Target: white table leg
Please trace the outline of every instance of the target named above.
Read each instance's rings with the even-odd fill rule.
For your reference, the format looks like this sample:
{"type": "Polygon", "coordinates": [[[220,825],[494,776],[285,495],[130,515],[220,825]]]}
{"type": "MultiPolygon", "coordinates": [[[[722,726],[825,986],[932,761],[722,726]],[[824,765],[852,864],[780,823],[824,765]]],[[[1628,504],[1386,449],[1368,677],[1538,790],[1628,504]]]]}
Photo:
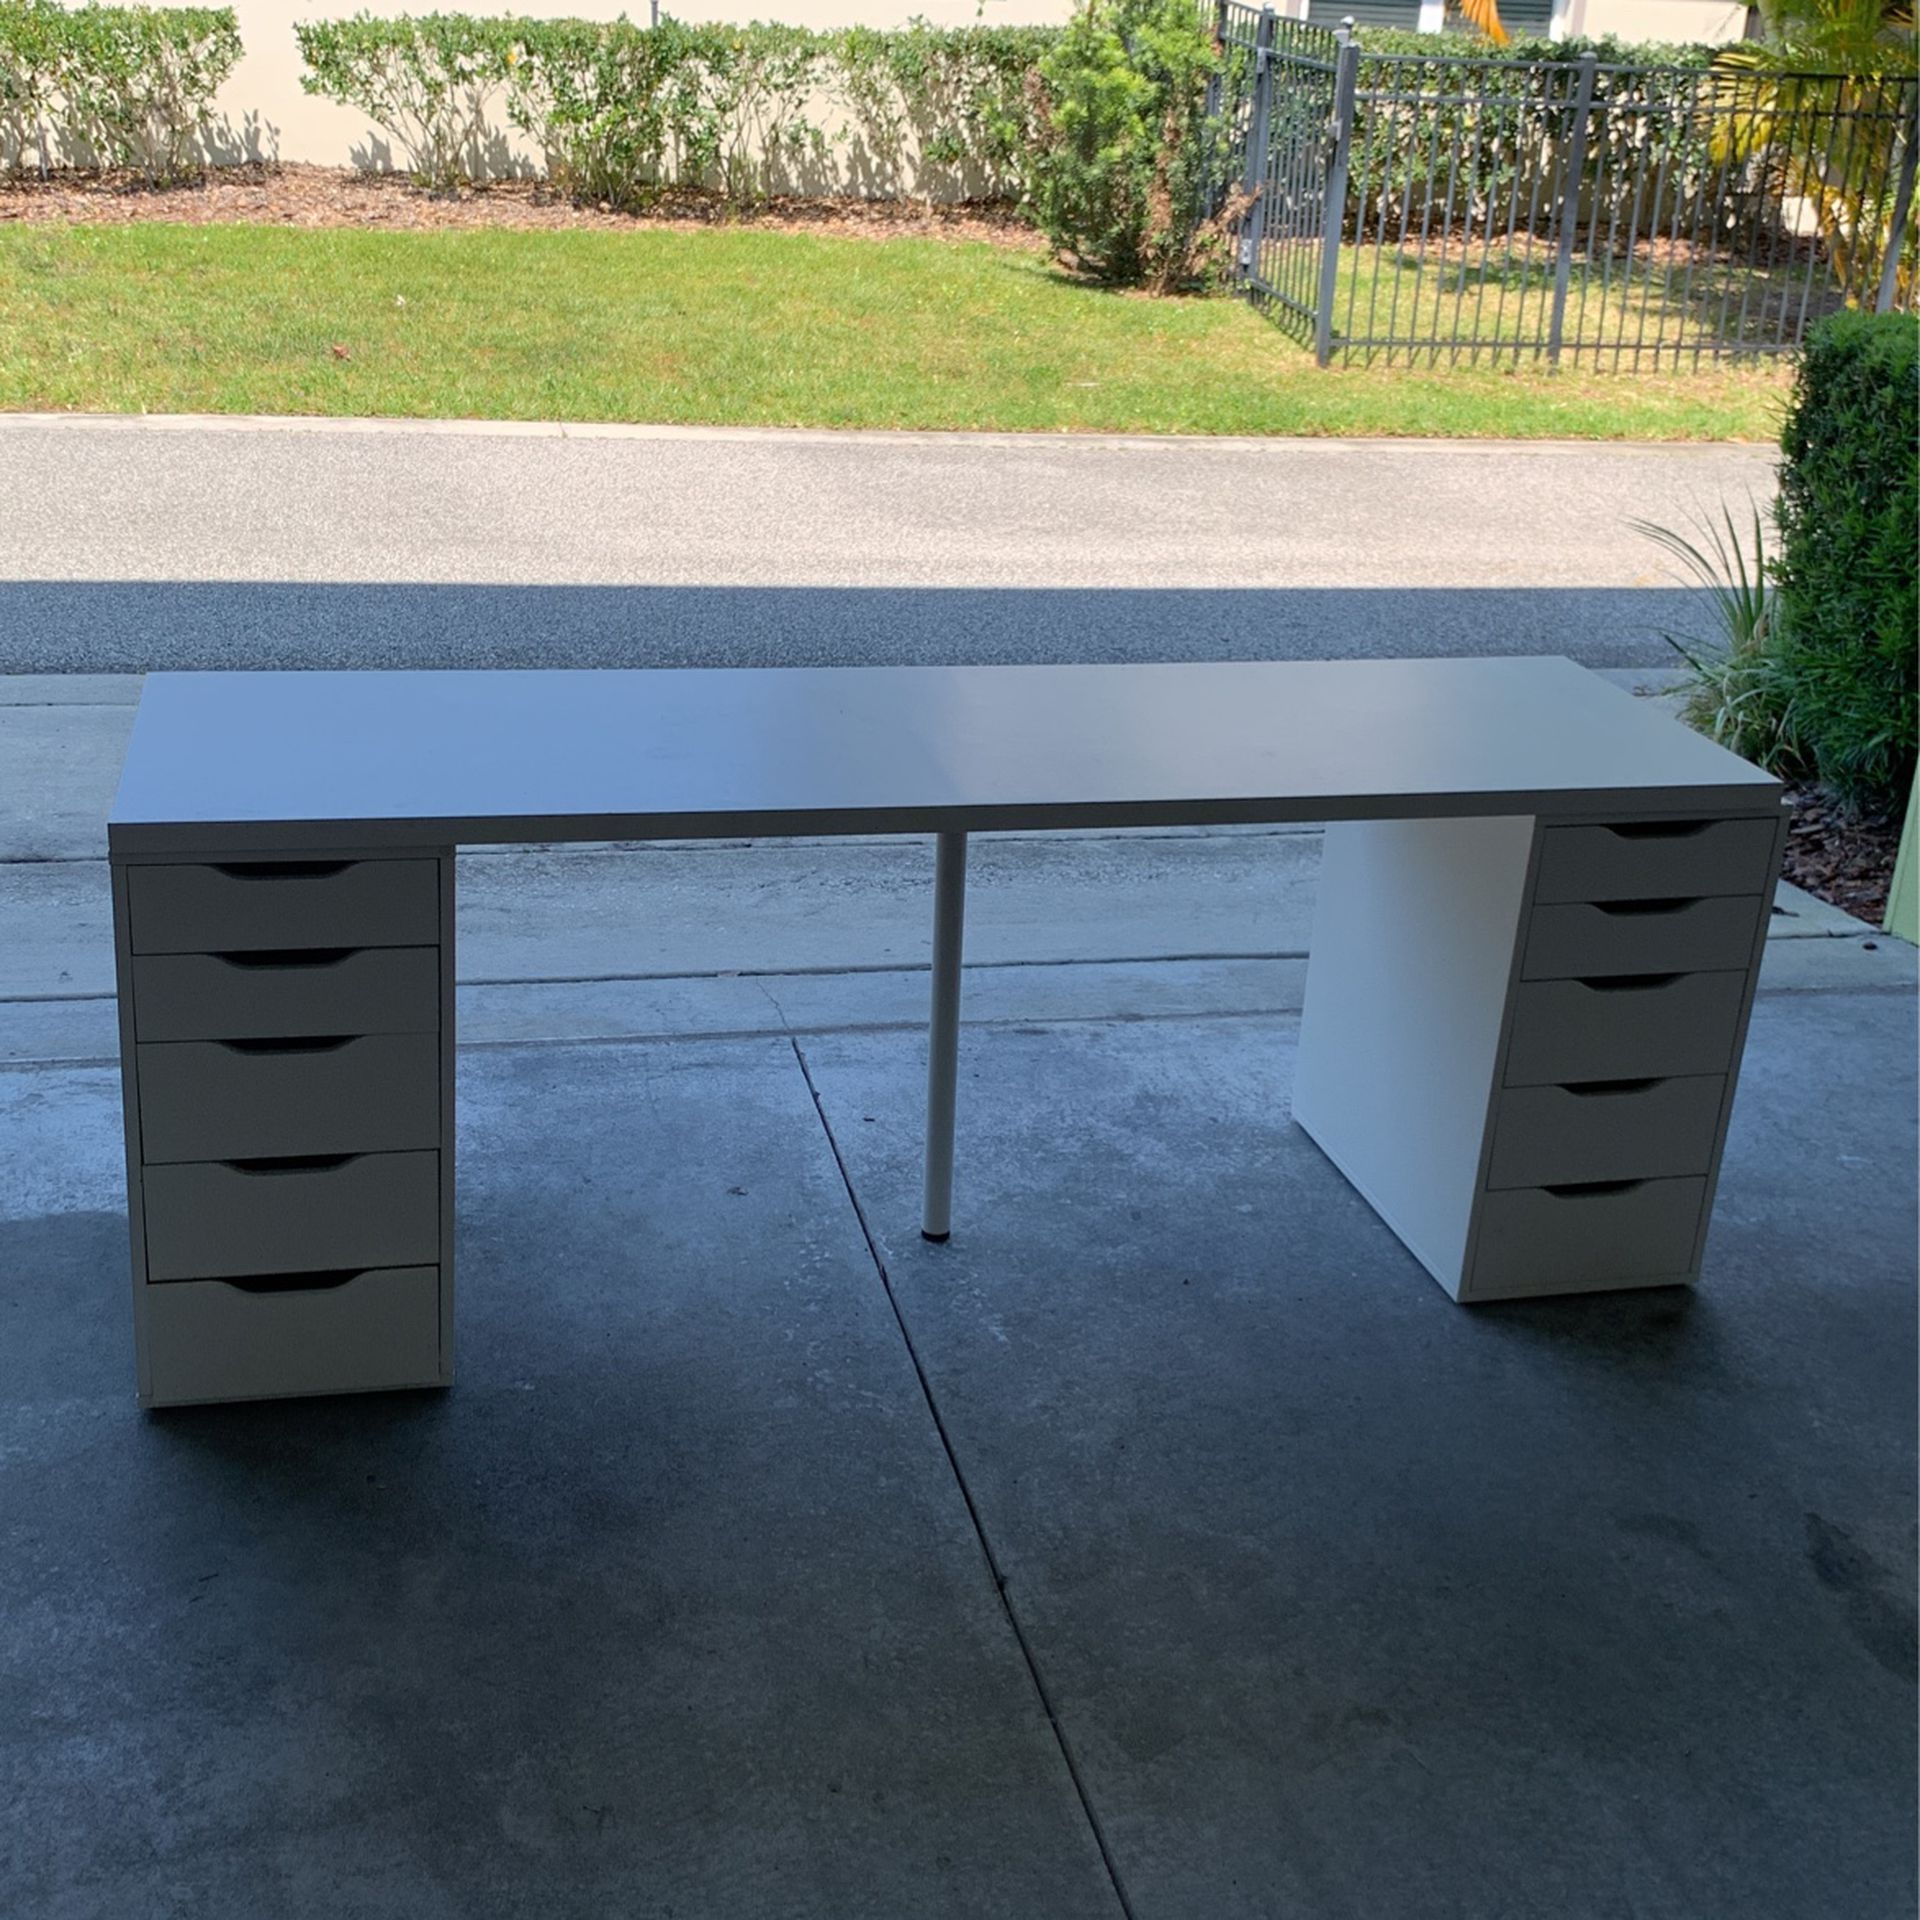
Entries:
{"type": "Polygon", "coordinates": [[[967,844],[965,832],[942,832],[937,835],[923,1216],[922,1234],[930,1241],[945,1242],[950,1232],[967,844]]]}

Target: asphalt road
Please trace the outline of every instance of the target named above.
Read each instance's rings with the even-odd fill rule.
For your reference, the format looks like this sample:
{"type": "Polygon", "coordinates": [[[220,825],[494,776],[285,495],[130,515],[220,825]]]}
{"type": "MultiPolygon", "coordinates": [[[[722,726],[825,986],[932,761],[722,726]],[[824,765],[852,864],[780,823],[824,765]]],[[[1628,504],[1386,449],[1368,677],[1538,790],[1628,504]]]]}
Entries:
{"type": "Polygon", "coordinates": [[[708,664],[1267,658],[1563,652],[1597,667],[1669,662],[1660,629],[1701,630],[1700,595],[1679,589],[1634,518],[1677,524],[1772,491],[1771,449],[1527,443],[1148,440],[407,424],[0,417],[0,672],[119,672],[171,667],[708,664]]]}

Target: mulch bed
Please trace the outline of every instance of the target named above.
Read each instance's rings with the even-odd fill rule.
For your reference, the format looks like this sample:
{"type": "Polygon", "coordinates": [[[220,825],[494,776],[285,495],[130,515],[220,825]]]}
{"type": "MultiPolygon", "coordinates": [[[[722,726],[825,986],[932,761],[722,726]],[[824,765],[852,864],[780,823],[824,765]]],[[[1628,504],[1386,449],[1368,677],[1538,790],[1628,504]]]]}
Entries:
{"type": "Polygon", "coordinates": [[[1884,920],[1902,826],[1900,820],[1850,819],[1826,794],[1812,786],[1792,786],[1787,793],[1792,810],[1784,866],[1785,878],[1816,897],[1878,927],[1884,920]]]}
{"type": "Polygon", "coordinates": [[[356,228],[409,231],[502,229],[631,231],[637,229],[729,226],[883,239],[912,237],[985,242],[1026,251],[1044,251],[1046,243],[1010,206],[994,203],[943,203],[779,196],[745,207],[710,193],[667,188],[644,213],[623,213],[605,204],[576,204],[533,180],[508,180],[452,194],[428,194],[403,176],[291,163],[212,169],[200,182],[154,190],[134,174],[57,172],[45,179],[0,180],[0,222],[109,225],[155,222],[180,224],[253,223],[305,228],[356,228]]]}

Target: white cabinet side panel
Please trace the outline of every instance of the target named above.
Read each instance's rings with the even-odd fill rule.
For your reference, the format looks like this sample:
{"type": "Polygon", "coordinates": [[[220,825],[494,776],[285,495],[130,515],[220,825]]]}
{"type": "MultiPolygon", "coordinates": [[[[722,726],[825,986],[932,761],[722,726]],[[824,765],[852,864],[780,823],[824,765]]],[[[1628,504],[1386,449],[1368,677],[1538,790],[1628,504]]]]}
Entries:
{"type": "Polygon", "coordinates": [[[1326,829],[1293,1098],[1295,1117],[1449,1293],[1458,1298],[1474,1208],[1534,833],[1531,816],[1481,819],[1334,823],[1326,829]]]}

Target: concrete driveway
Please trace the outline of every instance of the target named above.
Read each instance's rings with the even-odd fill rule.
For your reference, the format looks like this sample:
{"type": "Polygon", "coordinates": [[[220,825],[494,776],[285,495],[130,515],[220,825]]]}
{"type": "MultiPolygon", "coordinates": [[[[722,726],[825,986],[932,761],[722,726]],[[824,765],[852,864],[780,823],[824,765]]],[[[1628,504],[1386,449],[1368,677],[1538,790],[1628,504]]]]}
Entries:
{"type": "Polygon", "coordinates": [[[1772,492],[1774,455],[1766,447],[1346,441],[1219,441],[346,422],[0,418],[0,672],[138,671],[162,667],[719,664],[1336,657],[1557,652],[1603,667],[1670,661],[1660,629],[1700,625],[1697,596],[1678,587],[1634,518],[1674,524],[1772,492]]]}

